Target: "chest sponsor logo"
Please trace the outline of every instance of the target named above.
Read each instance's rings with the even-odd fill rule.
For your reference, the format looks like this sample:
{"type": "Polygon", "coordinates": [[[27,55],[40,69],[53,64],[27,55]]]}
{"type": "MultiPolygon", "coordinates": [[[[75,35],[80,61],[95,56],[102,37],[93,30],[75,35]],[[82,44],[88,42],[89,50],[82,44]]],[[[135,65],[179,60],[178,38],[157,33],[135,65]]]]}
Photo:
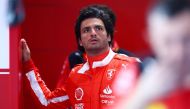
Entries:
{"type": "Polygon", "coordinates": [[[115,99],[115,97],[116,96],[112,95],[112,91],[109,85],[104,89],[103,90],[103,94],[100,94],[101,99],[102,98],[106,98],[115,99]]]}
{"type": "MultiPolygon", "coordinates": [[[[76,100],[82,100],[82,98],[84,94],[84,93],[83,89],[79,87],[79,89],[78,87],[75,91],[75,96],[76,100]]],[[[78,107],[77,109],[79,109],[78,107]]]]}
{"type": "Polygon", "coordinates": [[[101,99],[102,98],[109,99],[114,99],[117,98],[113,95],[108,95],[100,94],[101,99]]]}
{"type": "Polygon", "coordinates": [[[110,105],[114,104],[114,100],[101,100],[101,103],[104,104],[110,105]]]}
{"type": "Polygon", "coordinates": [[[114,99],[117,98],[113,95],[111,94],[113,93],[112,90],[109,85],[107,87],[103,89],[103,94],[100,94],[100,98],[102,98],[101,102],[102,104],[106,104],[109,105],[114,104],[114,99]]]}
{"type": "Polygon", "coordinates": [[[112,91],[109,85],[103,90],[104,95],[105,94],[112,94],[112,91]]]}
{"type": "Polygon", "coordinates": [[[114,77],[116,70],[114,69],[110,69],[108,70],[107,71],[107,75],[106,76],[108,80],[110,80],[114,77]]]}
{"type": "Polygon", "coordinates": [[[79,104],[75,104],[75,109],[84,109],[84,104],[82,103],[77,103],[79,104]]]}

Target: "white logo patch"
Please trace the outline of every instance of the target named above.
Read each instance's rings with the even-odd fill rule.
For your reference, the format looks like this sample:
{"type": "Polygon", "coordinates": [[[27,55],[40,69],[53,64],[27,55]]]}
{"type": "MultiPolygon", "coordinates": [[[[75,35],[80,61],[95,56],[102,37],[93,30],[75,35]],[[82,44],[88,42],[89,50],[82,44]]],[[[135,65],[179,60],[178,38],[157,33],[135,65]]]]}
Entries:
{"type": "Polygon", "coordinates": [[[112,94],[112,89],[111,91],[109,84],[103,91],[104,94],[112,94]]]}

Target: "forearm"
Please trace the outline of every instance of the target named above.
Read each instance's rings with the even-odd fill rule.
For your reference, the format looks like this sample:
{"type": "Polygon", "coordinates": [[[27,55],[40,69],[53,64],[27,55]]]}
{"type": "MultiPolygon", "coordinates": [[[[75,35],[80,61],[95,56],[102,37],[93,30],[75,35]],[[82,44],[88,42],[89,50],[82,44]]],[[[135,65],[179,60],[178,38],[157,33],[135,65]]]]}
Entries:
{"type": "Polygon", "coordinates": [[[67,107],[69,99],[68,95],[67,95],[65,90],[64,88],[60,88],[55,90],[51,92],[47,87],[45,83],[41,78],[38,70],[35,66],[32,60],[28,60],[30,61],[26,61],[23,65],[23,71],[26,75],[28,80],[29,80],[30,85],[35,94],[38,98],[42,105],[48,106],[47,105],[52,103],[54,104],[62,102],[64,103],[61,103],[63,106],[65,101],[65,107],[67,107]]]}

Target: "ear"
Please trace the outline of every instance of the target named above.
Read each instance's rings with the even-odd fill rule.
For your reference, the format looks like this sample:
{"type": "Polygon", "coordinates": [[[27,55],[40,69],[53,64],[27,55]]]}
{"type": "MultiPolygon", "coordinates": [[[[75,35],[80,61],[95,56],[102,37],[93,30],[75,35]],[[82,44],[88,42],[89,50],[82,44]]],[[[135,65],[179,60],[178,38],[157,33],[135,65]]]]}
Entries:
{"type": "Polygon", "coordinates": [[[80,38],[78,41],[79,41],[79,45],[82,46],[82,42],[80,38]]]}
{"type": "Polygon", "coordinates": [[[111,37],[112,36],[108,35],[108,42],[111,42],[111,37]]]}

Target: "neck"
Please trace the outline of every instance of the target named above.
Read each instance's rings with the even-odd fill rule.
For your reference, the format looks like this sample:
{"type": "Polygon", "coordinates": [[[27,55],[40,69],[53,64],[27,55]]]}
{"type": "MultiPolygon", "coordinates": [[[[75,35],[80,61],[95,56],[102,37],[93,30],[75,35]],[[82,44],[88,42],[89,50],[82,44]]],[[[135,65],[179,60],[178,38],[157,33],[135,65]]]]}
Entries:
{"type": "Polygon", "coordinates": [[[86,51],[87,56],[91,57],[98,56],[108,51],[109,51],[110,47],[105,48],[107,49],[99,50],[90,50],[86,51]]]}
{"type": "Polygon", "coordinates": [[[100,61],[104,59],[109,53],[109,48],[108,50],[100,54],[93,56],[91,56],[87,55],[87,59],[89,63],[90,66],[92,66],[92,63],[95,61],[100,61]]]}

